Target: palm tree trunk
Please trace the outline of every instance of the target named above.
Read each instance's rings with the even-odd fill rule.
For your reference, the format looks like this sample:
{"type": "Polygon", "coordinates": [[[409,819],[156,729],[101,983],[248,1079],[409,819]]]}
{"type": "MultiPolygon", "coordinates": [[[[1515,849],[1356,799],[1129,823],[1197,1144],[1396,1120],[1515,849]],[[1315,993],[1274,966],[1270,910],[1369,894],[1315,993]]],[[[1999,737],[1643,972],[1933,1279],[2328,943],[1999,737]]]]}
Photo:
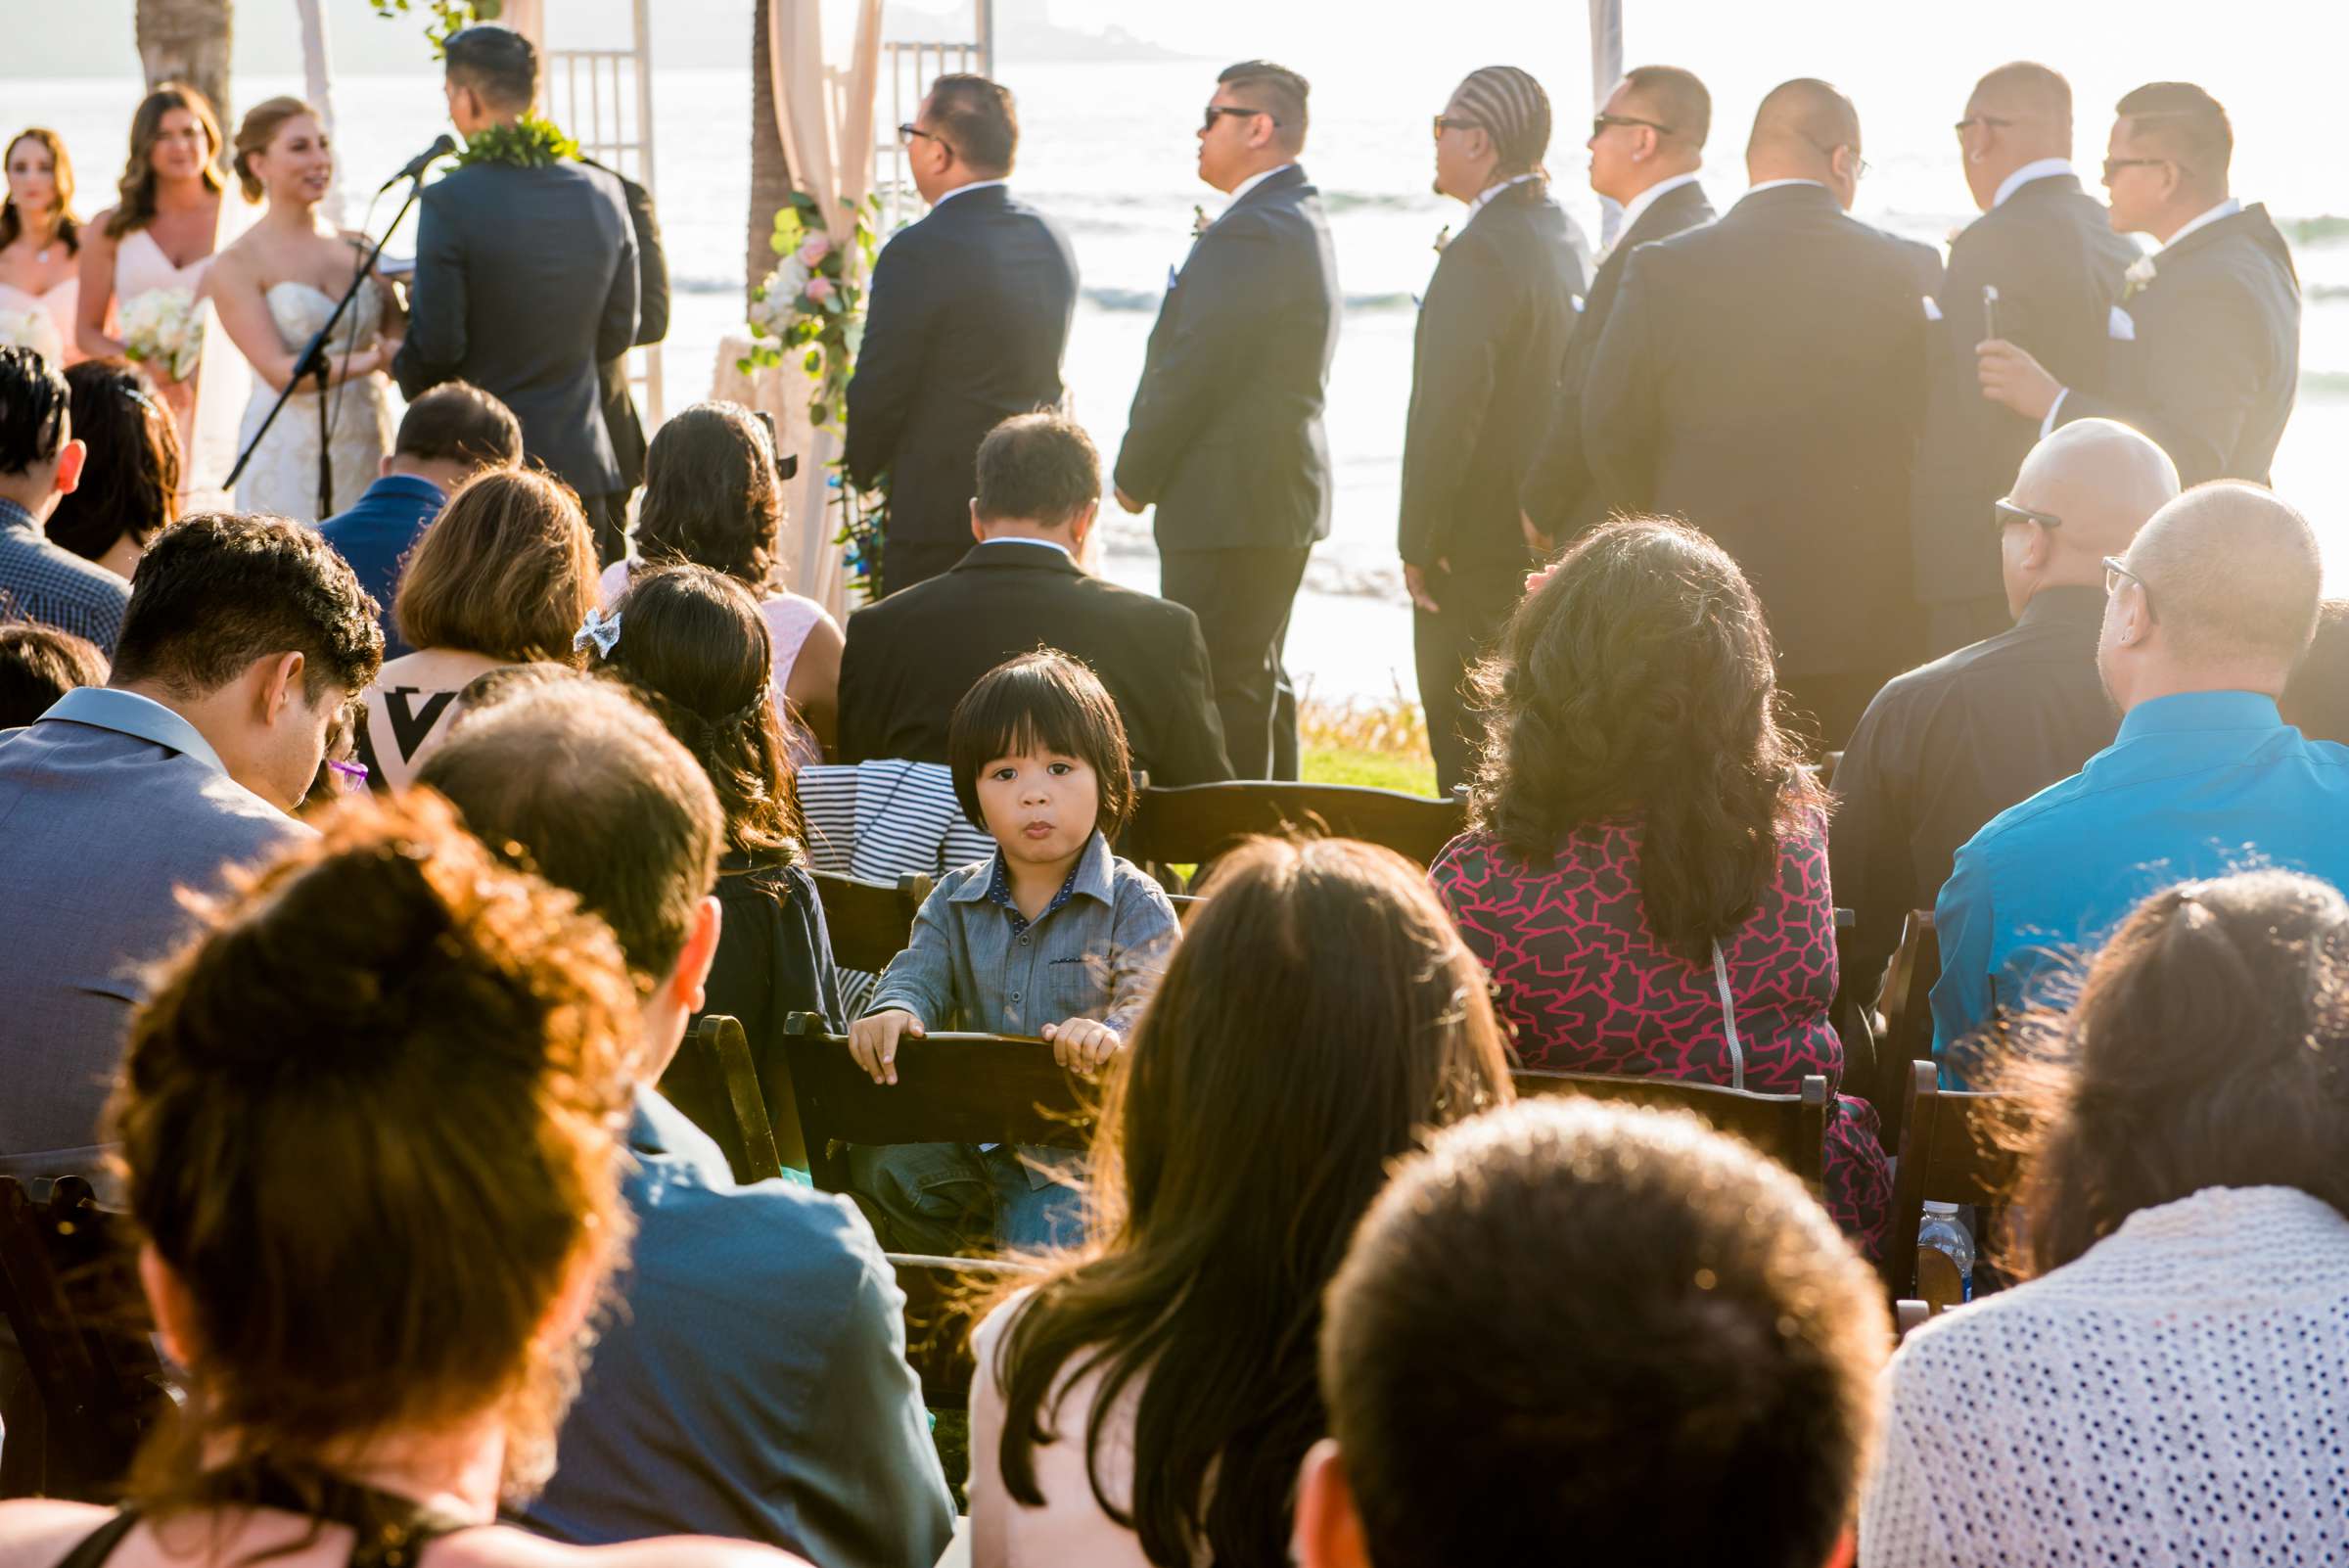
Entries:
{"type": "Polygon", "coordinates": [[[769,24],[772,0],[755,0],[752,50],[751,179],[746,227],[745,300],[772,267],[776,259],[769,246],[775,214],[788,201],[792,188],[792,177],[782,144],[769,57],[769,24]]]}
{"type": "Polygon", "coordinates": [[[146,82],[150,89],[165,81],[179,81],[194,86],[212,102],[226,133],[233,133],[235,122],[229,98],[232,0],[135,0],[135,34],[146,82]]]}

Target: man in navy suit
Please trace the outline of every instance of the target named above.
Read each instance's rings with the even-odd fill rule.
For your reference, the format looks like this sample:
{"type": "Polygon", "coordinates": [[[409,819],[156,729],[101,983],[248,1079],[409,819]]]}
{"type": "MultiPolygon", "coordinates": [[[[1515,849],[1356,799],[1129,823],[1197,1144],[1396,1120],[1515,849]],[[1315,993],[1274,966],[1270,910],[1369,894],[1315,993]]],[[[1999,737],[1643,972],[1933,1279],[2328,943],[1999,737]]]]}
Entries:
{"type": "Polygon", "coordinates": [[[1156,503],[1155,534],[1162,556],[1162,595],[1194,611],[1206,639],[1230,761],[1241,778],[1297,776],[1296,699],[1281,660],[1290,611],[1312,545],[1330,531],[1331,475],[1322,412],[1337,334],[1339,301],[1334,253],[1317,192],[1297,162],[1307,132],[1308,82],[1285,68],[1255,60],[1223,70],[1198,132],[1200,178],[1232,198],[1221,216],[1202,231],[1161,306],[1115,472],[1117,498],[1129,513],[1156,503]]]}
{"type": "Polygon", "coordinates": [[[915,185],[931,211],[892,238],[877,257],[864,336],[847,399],[846,461],[852,480],[867,488],[885,472],[892,478],[890,516],[883,539],[882,589],[890,594],[948,571],[971,546],[970,514],[976,452],[989,432],[1008,417],[1061,404],[1061,370],[1079,283],[1074,250],[1060,227],[1007,191],[1019,138],[1015,102],[1010,91],[979,75],[947,74],[937,78],[913,121],[898,128],[915,185]]]}

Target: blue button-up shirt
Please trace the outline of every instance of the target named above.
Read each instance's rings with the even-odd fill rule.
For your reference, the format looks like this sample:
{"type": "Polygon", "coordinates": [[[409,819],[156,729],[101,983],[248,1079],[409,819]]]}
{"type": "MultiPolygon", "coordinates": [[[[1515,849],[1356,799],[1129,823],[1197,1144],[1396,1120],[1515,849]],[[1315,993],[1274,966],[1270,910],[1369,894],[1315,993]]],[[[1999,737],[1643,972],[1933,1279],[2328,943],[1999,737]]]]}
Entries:
{"type": "Polygon", "coordinates": [[[128,584],[110,571],[49,540],[39,521],[12,500],[0,499],[0,620],[8,614],[82,636],[98,646],[111,660],[129,594],[128,584]]]}
{"type": "Polygon", "coordinates": [[[2095,948],[2143,898],[2175,883],[2261,865],[2300,871],[2349,890],[2349,747],[2308,740],[2281,720],[2273,698],[2242,690],[2174,695],[2142,702],[2124,718],[2115,741],[2072,776],[1998,815],[1962,848],[1935,907],[1943,969],[1931,994],[1937,1053],[1956,1084],[1976,1052],[1958,1043],[1990,1020],[1994,1010],[2059,998],[2049,978],[2095,948]]]}

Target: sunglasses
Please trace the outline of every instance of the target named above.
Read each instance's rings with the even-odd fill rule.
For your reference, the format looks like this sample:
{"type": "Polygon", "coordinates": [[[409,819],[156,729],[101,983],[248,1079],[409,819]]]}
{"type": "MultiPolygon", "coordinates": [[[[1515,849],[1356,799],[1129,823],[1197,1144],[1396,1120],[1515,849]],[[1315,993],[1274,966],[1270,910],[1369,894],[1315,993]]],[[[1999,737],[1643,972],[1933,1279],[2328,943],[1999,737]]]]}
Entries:
{"type": "Polygon", "coordinates": [[[2140,576],[2129,570],[2118,556],[2104,556],[2101,561],[2105,574],[2105,587],[2108,597],[2117,593],[2123,582],[2134,583],[2139,589],[2143,600],[2148,621],[2155,620],[2148,584],[2140,576]]]}
{"type": "Polygon", "coordinates": [[[908,146],[916,138],[927,139],[939,142],[943,146],[947,146],[944,139],[931,132],[920,129],[916,124],[909,122],[899,124],[897,128],[900,144],[908,146]]]}
{"type": "Polygon", "coordinates": [[[2007,524],[2028,523],[2050,529],[2062,526],[2061,517],[2022,507],[2004,498],[1993,502],[1994,527],[2002,530],[2007,524]]]}
{"type": "Polygon", "coordinates": [[[1466,130],[1484,129],[1481,123],[1459,117],[1438,115],[1433,117],[1432,125],[1434,138],[1440,140],[1448,129],[1466,130]]]}
{"type": "Polygon", "coordinates": [[[1264,115],[1271,119],[1276,129],[1282,122],[1268,111],[1236,106],[1221,106],[1210,105],[1204,111],[1202,132],[1212,132],[1219,118],[1225,117],[1249,117],[1264,115]]]}
{"type": "Polygon", "coordinates": [[[1610,127],[1619,126],[1651,128],[1664,135],[1673,134],[1674,128],[1666,124],[1648,119],[1606,113],[1601,113],[1593,116],[1591,124],[1591,135],[1593,139],[1601,135],[1610,127]]]}
{"type": "Polygon", "coordinates": [[[2103,179],[2108,185],[2120,170],[2133,167],[2176,166],[2182,176],[2191,172],[2172,160],[2142,158],[2120,159],[2107,158],[2102,164],[2103,179]]]}
{"type": "Polygon", "coordinates": [[[1984,115],[1970,115],[1956,122],[1953,128],[1958,139],[1963,140],[1971,130],[1977,127],[1993,130],[2003,129],[2018,122],[2014,118],[1984,115]]]}
{"type": "Polygon", "coordinates": [[[364,764],[353,761],[328,759],[325,765],[331,771],[344,793],[348,794],[362,794],[368,789],[369,770],[364,764]]]}

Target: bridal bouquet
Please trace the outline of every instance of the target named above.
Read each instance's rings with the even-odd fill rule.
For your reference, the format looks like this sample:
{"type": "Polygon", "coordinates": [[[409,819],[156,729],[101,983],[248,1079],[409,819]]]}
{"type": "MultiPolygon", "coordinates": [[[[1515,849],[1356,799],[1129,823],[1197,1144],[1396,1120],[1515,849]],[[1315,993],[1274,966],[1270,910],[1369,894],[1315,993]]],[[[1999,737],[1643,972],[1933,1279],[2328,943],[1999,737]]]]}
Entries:
{"type": "Polygon", "coordinates": [[[121,305],[119,321],[128,359],[155,366],[171,381],[186,381],[200,363],[204,343],[203,313],[192,289],[152,289],[131,299],[121,305]]]}
{"type": "Polygon", "coordinates": [[[0,346],[18,346],[30,349],[54,365],[62,365],[63,342],[54,320],[45,309],[37,307],[24,310],[0,311],[0,346]]]}

